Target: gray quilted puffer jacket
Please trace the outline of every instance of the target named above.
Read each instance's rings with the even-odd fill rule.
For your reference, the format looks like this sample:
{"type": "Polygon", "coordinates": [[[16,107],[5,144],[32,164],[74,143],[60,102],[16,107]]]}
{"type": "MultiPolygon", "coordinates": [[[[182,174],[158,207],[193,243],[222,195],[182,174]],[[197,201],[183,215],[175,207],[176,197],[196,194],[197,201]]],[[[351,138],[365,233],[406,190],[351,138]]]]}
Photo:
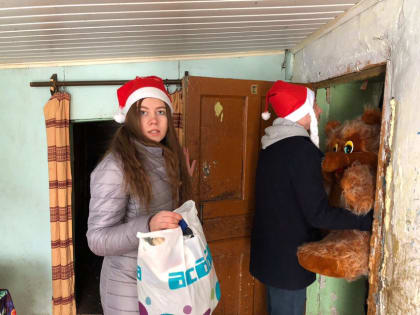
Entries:
{"type": "Polygon", "coordinates": [[[95,255],[104,256],[101,273],[100,286],[101,301],[103,309],[105,315],[131,315],[139,313],[136,284],[137,254],[139,241],[136,236],[137,232],[148,232],[148,220],[154,214],[162,210],[173,210],[172,196],[166,173],[164,157],[162,155],[162,149],[157,147],[145,147],[137,142],[136,147],[148,157],[145,167],[148,173],[152,187],[152,197],[148,211],[142,203],[132,198],[124,189],[122,162],[112,154],[107,155],[92,172],[90,186],[91,195],[89,211],[87,238],[89,247],[95,255]]]}

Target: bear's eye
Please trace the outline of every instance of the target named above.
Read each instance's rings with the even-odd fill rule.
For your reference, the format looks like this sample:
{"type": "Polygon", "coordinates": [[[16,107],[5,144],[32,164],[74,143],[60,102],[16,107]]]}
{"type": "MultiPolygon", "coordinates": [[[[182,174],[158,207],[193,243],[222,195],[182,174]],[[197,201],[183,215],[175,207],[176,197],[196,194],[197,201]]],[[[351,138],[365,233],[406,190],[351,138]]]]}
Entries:
{"type": "Polygon", "coordinates": [[[353,152],[353,150],[354,146],[352,141],[347,141],[344,147],[344,149],[343,149],[345,154],[349,154],[353,152]]]}
{"type": "Polygon", "coordinates": [[[336,143],[333,147],[333,152],[337,152],[338,150],[338,144],[336,143]]]}

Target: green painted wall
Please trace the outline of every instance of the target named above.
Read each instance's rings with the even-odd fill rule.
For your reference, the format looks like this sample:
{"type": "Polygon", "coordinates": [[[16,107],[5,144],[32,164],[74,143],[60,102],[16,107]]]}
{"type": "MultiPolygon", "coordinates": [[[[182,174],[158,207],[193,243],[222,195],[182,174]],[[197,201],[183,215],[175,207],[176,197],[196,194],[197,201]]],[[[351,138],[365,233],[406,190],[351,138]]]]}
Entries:
{"type": "Polygon", "coordinates": [[[360,315],[365,314],[364,307],[364,303],[366,296],[366,289],[365,278],[361,278],[351,283],[347,282],[346,280],[335,278],[317,275],[317,279],[307,290],[307,311],[306,315],[360,315]]]}
{"type": "MultiPolygon", "coordinates": [[[[345,280],[318,275],[316,281],[307,289],[307,315],[325,315],[329,314],[334,315],[360,315],[365,314],[364,303],[367,293],[366,282],[366,278],[364,277],[350,283],[345,280]]],[[[368,83],[366,90],[361,90],[362,82],[358,81],[334,86],[330,87],[329,103],[327,99],[326,89],[318,89],[316,98],[318,104],[323,110],[319,126],[320,142],[320,147],[325,149],[325,133],[324,129],[328,120],[338,120],[342,122],[346,120],[352,119],[362,114],[365,106],[378,106],[384,81],[377,81],[373,80],[368,83]]]]}
{"type": "MultiPolygon", "coordinates": [[[[172,79],[182,78],[185,71],[189,71],[190,75],[245,79],[272,80],[284,79],[284,72],[281,67],[283,60],[283,55],[182,61],[170,61],[81,66],[11,69],[0,69],[0,220],[1,224],[0,237],[0,287],[10,289],[18,314],[29,315],[38,315],[51,314],[51,267],[47,151],[43,107],[51,95],[47,88],[29,88],[29,81],[48,81],[52,73],[57,73],[59,80],[87,80],[128,79],[144,75],[155,75],[172,79]]],[[[71,94],[71,120],[86,120],[109,119],[115,112],[117,107],[116,86],[101,87],[70,87],[65,89],[71,94]]]]}
{"type": "Polygon", "coordinates": [[[329,103],[327,99],[327,88],[319,89],[318,88],[316,97],[318,105],[322,108],[323,112],[321,118],[319,126],[320,144],[321,149],[324,149],[325,141],[325,125],[330,120],[337,120],[342,122],[346,120],[352,119],[362,114],[365,106],[373,106],[377,107],[379,103],[383,86],[383,81],[380,79],[373,79],[369,81],[365,90],[361,89],[363,81],[357,81],[349,83],[331,86],[330,89],[329,103]]]}

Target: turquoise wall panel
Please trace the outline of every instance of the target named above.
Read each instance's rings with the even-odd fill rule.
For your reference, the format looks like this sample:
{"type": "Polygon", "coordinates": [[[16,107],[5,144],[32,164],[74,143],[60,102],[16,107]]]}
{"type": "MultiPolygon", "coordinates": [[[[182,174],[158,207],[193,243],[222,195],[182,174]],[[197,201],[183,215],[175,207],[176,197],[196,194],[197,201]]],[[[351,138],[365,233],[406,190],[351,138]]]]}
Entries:
{"type": "MultiPolygon", "coordinates": [[[[51,306],[51,271],[50,228],[47,156],[45,128],[42,108],[48,97],[48,90],[29,88],[29,80],[33,79],[44,80],[47,75],[44,69],[22,69],[18,70],[0,70],[0,93],[1,97],[0,114],[0,219],[1,224],[0,241],[0,286],[10,289],[18,314],[49,314],[51,306]]],[[[60,69],[50,68],[48,73],[57,72],[60,76],[60,69]]]]}
{"type": "Polygon", "coordinates": [[[223,78],[245,79],[256,80],[265,80],[269,81],[284,80],[284,70],[281,68],[284,60],[284,54],[280,55],[261,56],[247,57],[243,57],[223,59],[195,60],[186,60],[180,62],[180,77],[183,76],[184,71],[189,71],[189,74],[195,76],[207,76],[223,78]],[[212,69],[211,74],[209,74],[209,69],[212,69]]]}

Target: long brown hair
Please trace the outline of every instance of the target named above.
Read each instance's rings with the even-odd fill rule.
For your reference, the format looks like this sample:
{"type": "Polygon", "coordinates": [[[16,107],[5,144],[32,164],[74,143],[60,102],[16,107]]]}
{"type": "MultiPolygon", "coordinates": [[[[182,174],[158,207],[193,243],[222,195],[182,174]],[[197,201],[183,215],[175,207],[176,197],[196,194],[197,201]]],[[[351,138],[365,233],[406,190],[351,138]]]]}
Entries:
{"type": "Polygon", "coordinates": [[[141,152],[135,144],[134,140],[148,147],[161,147],[163,150],[167,175],[171,186],[173,205],[176,208],[185,201],[191,198],[191,185],[183,151],[180,146],[175,130],[171,113],[169,106],[165,104],[168,123],[167,133],[164,139],[159,143],[149,140],[143,133],[140,126],[140,108],[143,98],[131,106],[127,114],[125,123],[119,128],[114,136],[110,146],[109,151],[117,155],[121,160],[123,166],[124,180],[127,192],[144,204],[147,210],[151,201],[152,193],[152,187],[145,166],[145,152],[141,152]]]}

